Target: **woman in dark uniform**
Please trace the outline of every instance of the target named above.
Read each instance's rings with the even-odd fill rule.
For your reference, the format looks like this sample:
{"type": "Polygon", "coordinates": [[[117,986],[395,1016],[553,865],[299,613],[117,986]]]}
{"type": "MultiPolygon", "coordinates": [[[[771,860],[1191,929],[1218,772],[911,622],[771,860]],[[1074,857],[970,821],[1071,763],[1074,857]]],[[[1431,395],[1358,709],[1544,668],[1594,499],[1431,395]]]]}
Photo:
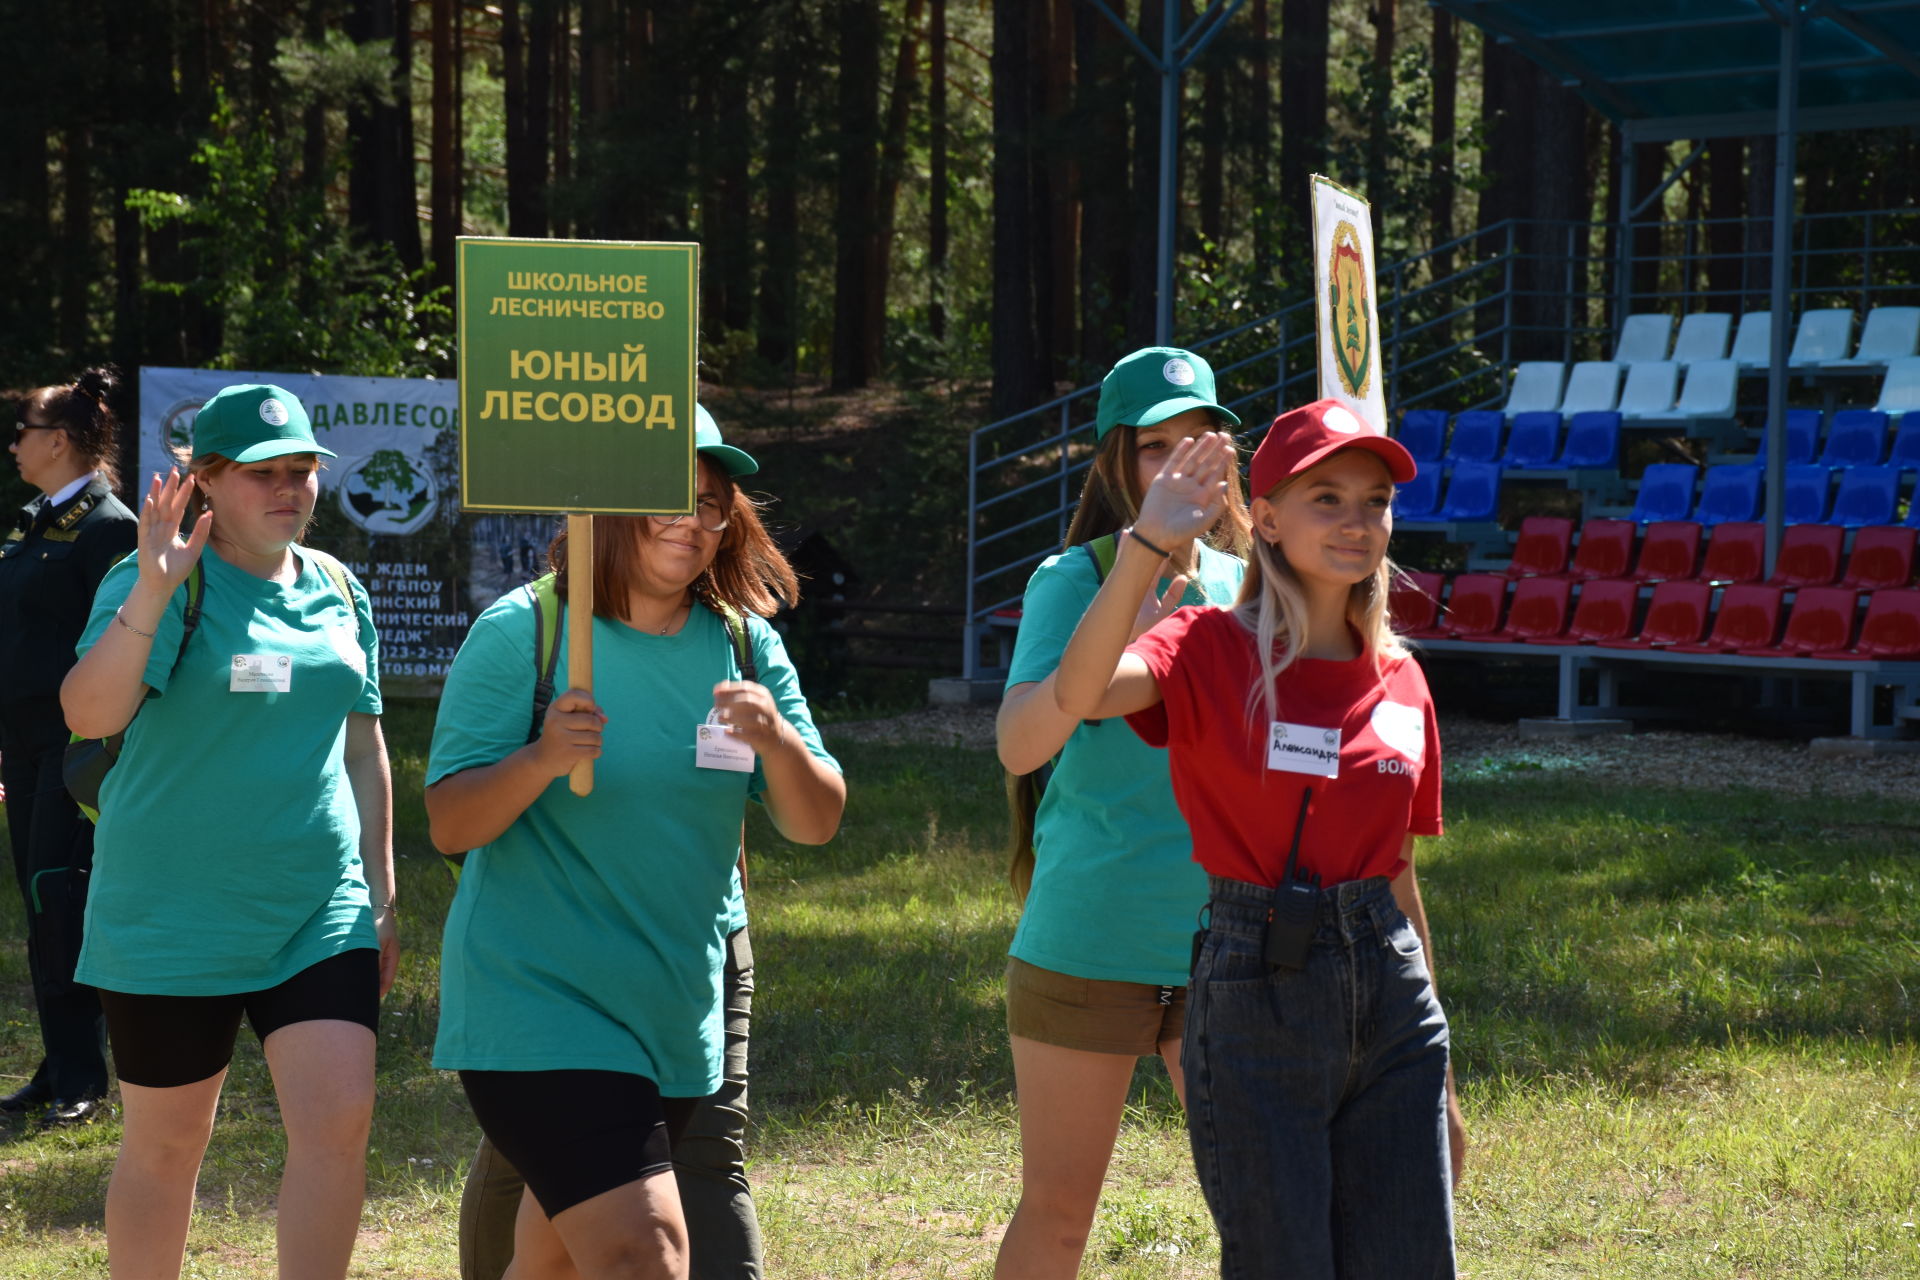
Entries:
{"type": "Polygon", "coordinates": [[[101,578],[137,544],[137,519],[115,496],[118,424],[106,400],[116,378],[108,369],[90,369],[71,384],[41,387],[21,395],[10,450],[22,478],[42,493],[23,510],[0,550],[0,766],[14,867],[25,906],[29,964],[45,1054],[27,1084],[0,1097],[0,1112],[20,1113],[45,1106],[47,1125],[88,1123],[100,1109],[108,1084],[100,1006],[92,989],[73,984],[91,863],[93,829],[63,787],[60,768],[68,735],[58,696],[101,578]]]}

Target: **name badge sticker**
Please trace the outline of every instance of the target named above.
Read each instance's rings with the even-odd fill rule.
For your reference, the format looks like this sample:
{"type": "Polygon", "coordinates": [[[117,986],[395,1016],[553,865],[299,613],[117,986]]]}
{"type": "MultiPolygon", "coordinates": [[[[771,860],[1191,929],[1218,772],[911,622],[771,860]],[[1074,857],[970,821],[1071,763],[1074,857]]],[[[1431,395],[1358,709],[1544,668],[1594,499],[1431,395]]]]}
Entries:
{"type": "Polygon", "coordinates": [[[1271,723],[1267,766],[1270,770],[1283,771],[1335,779],[1339,772],[1340,729],[1275,721],[1271,723]]]}
{"type": "Polygon", "coordinates": [[[229,692],[250,693],[289,692],[291,679],[291,658],[286,655],[262,654],[239,654],[232,657],[230,669],[229,692]]]}
{"type": "Polygon", "coordinates": [[[730,727],[715,723],[704,723],[696,726],[696,767],[740,772],[751,772],[755,763],[755,754],[751,747],[736,738],[730,727]]]}

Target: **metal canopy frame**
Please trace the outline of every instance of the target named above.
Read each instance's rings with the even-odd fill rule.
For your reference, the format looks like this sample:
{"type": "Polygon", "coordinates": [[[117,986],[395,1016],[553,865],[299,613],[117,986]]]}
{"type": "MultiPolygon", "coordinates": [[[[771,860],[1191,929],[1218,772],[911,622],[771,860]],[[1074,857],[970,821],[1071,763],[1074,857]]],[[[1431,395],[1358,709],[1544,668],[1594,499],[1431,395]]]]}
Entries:
{"type": "Polygon", "coordinates": [[[1920,0],[1622,0],[1585,10],[1552,0],[1428,0],[1514,48],[1573,88],[1620,129],[1621,323],[1626,319],[1632,232],[1635,143],[1774,134],[1776,138],[1771,279],[1772,316],[1765,484],[1767,571],[1774,567],[1783,530],[1790,265],[1797,140],[1800,133],[1920,124],[1920,0]],[[1777,36],[1777,56],[1766,57],[1777,36]]]}

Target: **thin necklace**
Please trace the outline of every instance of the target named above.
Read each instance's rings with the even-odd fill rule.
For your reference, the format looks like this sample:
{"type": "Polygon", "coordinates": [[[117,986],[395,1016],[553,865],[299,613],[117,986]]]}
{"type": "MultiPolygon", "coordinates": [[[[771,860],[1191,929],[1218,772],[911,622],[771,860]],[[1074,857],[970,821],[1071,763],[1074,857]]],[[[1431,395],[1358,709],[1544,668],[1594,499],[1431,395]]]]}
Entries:
{"type": "Polygon", "coordinates": [[[672,612],[658,634],[663,637],[668,634],[683,608],[687,607],[686,601],[682,601],[672,612]]]}

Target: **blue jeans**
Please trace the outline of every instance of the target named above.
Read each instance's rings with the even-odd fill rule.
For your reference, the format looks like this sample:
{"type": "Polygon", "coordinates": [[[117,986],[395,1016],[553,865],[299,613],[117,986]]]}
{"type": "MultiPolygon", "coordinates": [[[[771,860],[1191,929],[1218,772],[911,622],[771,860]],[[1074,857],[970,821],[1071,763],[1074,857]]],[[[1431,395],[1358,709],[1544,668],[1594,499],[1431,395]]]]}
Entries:
{"type": "Polygon", "coordinates": [[[1221,1239],[1221,1276],[1227,1280],[1285,1276],[1293,1280],[1422,1280],[1454,1277],[1451,1184],[1445,1114],[1448,1030],[1417,935],[1382,878],[1342,883],[1322,893],[1313,947],[1304,970],[1269,969],[1260,955],[1271,889],[1216,877],[1211,879],[1210,924],[1193,976],[1183,1049],[1189,1133],[1201,1185],[1221,1239]]]}

